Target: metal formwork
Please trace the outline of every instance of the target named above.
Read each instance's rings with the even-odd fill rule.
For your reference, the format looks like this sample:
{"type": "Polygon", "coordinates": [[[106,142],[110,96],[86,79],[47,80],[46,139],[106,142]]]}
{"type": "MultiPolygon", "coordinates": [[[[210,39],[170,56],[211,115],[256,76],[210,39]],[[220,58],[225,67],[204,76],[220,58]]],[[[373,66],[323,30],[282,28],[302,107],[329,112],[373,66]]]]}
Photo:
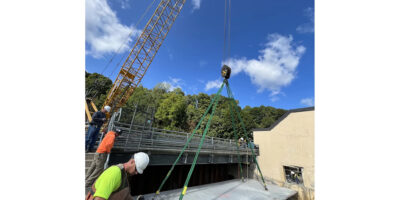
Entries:
{"type": "MultiPolygon", "coordinates": [[[[133,153],[141,151],[149,153],[152,161],[149,165],[168,165],[173,163],[173,161],[180,152],[190,137],[191,133],[156,128],[149,125],[143,124],[143,122],[138,123],[134,123],[135,114],[131,115],[127,118],[125,114],[130,110],[120,110],[113,115],[110,120],[109,129],[117,128],[123,131],[122,135],[116,138],[112,152],[111,159],[116,162],[121,162],[127,159],[133,153]],[[121,120],[121,115],[125,115],[122,118],[126,120],[121,120]]],[[[200,153],[199,164],[214,164],[235,163],[239,162],[237,155],[238,153],[235,140],[206,136],[200,153]]],[[[191,164],[195,153],[200,143],[201,135],[194,135],[185,151],[185,153],[178,164],[191,164]]],[[[249,164],[253,161],[250,149],[245,145],[239,146],[239,153],[241,161],[249,164]]],[[[96,143],[98,145],[103,136],[101,135],[96,143]]],[[[256,145],[255,152],[257,156],[259,152],[256,145]]],[[[152,117],[152,112],[148,114],[152,117]]]]}
{"type": "MultiPolygon", "coordinates": [[[[143,130],[143,126],[132,125],[130,130],[130,125],[117,122],[114,122],[114,126],[124,131],[122,135],[117,138],[114,144],[113,150],[117,151],[130,152],[148,150],[153,151],[176,152],[180,152],[190,136],[190,133],[181,132],[162,129],[152,128],[149,130],[143,130]]],[[[206,138],[202,147],[202,153],[225,154],[236,155],[236,144],[234,140],[206,136],[206,138]]],[[[190,142],[186,152],[195,152],[200,142],[201,136],[199,135],[195,135],[190,142]]],[[[240,155],[251,155],[251,153],[247,147],[248,146],[240,146],[239,149],[240,155]]]]}

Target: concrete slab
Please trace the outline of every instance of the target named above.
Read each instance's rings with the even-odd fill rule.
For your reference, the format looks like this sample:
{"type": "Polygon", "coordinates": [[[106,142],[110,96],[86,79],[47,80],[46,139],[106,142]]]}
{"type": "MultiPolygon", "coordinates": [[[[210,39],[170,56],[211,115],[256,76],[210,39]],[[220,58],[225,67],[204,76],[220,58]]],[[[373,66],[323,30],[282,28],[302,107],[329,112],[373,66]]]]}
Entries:
{"type": "MultiPolygon", "coordinates": [[[[224,200],[228,199],[233,200],[283,200],[288,199],[293,196],[297,193],[296,191],[274,185],[268,185],[268,191],[264,190],[263,185],[259,182],[257,180],[251,179],[243,183],[240,179],[235,179],[233,180],[225,181],[216,183],[198,186],[190,187],[187,190],[187,192],[183,199],[186,200],[224,200]]],[[[175,189],[177,190],[164,191],[159,194],[155,199],[160,200],[178,200],[182,189],[175,189]]],[[[152,199],[155,193],[145,195],[145,199],[152,199]]]]}

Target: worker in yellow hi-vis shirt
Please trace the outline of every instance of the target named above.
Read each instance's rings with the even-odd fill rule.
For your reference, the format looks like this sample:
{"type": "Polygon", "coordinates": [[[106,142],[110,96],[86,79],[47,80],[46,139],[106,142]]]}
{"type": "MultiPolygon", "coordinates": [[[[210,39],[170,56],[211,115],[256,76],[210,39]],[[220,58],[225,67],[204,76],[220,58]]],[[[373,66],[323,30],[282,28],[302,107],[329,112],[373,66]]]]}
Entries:
{"type": "Polygon", "coordinates": [[[128,199],[132,200],[132,197],[130,195],[130,188],[129,183],[127,177],[129,175],[136,175],[137,173],[142,174],[144,170],[147,166],[149,162],[149,158],[147,154],[142,152],[134,154],[129,161],[125,163],[112,166],[107,169],[100,175],[92,186],[89,192],[86,197],[86,200],[128,200],[128,199]]]}

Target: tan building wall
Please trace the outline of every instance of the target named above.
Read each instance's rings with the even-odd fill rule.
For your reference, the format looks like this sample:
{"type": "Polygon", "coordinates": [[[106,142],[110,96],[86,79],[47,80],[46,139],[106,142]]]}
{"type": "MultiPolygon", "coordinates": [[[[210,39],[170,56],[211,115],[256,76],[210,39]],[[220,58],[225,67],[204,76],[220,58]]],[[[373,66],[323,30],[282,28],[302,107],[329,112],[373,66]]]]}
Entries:
{"type": "MultiPolygon", "coordinates": [[[[298,191],[298,195],[299,199],[314,199],[314,107],[302,110],[300,109],[290,111],[281,118],[281,121],[271,126],[270,130],[266,129],[262,130],[258,129],[253,130],[254,143],[259,145],[260,156],[257,157],[262,173],[266,179],[278,185],[290,188],[298,191]],[[303,168],[302,174],[303,180],[303,184],[287,183],[283,166],[297,166],[303,168]]],[[[259,175],[258,171],[255,170],[254,174],[259,175]]]]}

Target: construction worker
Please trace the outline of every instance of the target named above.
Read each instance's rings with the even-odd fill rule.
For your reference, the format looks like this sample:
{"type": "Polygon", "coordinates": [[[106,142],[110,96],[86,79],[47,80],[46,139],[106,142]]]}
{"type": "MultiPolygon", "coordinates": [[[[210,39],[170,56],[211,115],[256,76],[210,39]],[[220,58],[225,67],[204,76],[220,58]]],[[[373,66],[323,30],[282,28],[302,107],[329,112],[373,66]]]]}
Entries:
{"type": "Polygon", "coordinates": [[[239,146],[239,147],[243,145],[244,141],[243,137],[242,137],[238,140],[239,146]]]}
{"type": "Polygon", "coordinates": [[[248,148],[250,148],[254,149],[254,142],[252,141],[251,140],[248,144],[248,148]]]}
{"type": "Polygon", "coordinates": [[[142,152],[138,152],[133,155],[129,161],[125,163],[112,166],[105,170],[99,177],[92,186],[91,189],[86,196],[86,200],[128,200],[128,199],[132,200],[132,197],[130,195],[130,188],[129,184],[128,175],[136,175],[137,173],[142,174],[149,162],[149,158],[147,154],[142,152]]]}
{"type": "Polygon", "coordinates": [[[119,129],[114,130],[116,131],[109,131],[105,136],[101,142],[94,156],[94,158],[87,172],[85,187],[90,187],[97,178],[101,173],[103,171],[105,162],[106,162],[107,156],[111,151],[112,148],[114,144],[115,138],[119,136],[123,132],[119,129]]]}
{"type": "Polygon", "coordinates": [[[110,106],[106,106],[100,111],[98,111],[94,113],[92,117],[92,121],[89,124],[89,126],[86,137],[85,146],[86,152],[91,152],[96,141],[101,127],[106,120],[106,112],[110,112],[111,108],[110,106]]]}

